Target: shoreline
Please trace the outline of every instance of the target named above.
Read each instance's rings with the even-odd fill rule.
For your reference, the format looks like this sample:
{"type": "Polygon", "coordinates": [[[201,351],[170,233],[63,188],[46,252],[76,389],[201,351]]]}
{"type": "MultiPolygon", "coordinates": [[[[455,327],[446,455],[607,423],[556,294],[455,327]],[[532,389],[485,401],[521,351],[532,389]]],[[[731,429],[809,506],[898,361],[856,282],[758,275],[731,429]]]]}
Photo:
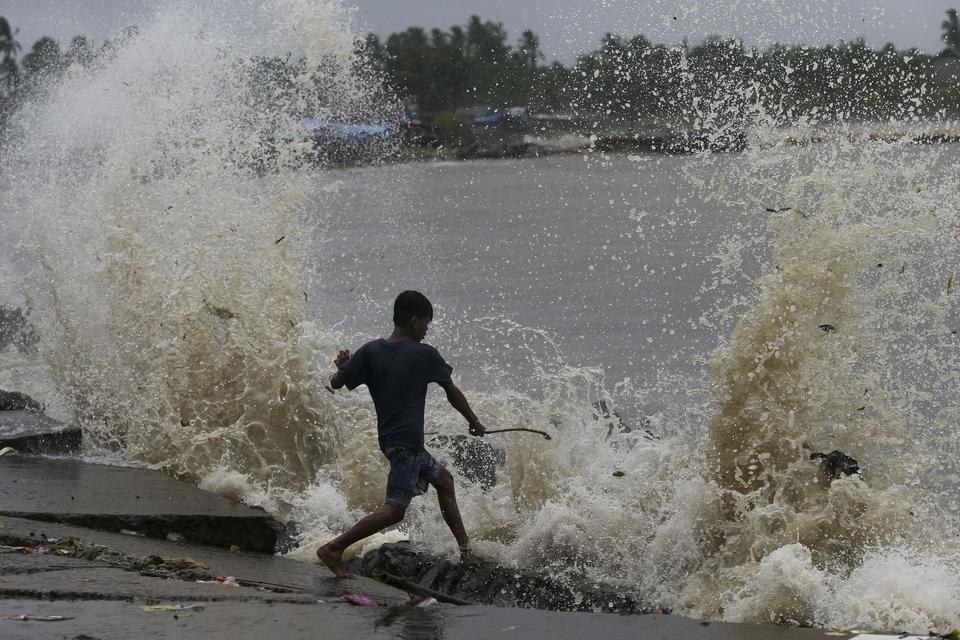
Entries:
{"type": "MultiPolygon", "coordinates": [[[[316,638],[316,626],[344,631],[342,637],[483,638],[514,631],[514,637],[572,639],[599,632],[610,638],[700,638],[704,640],[748,640],[775,637],[785,640],[818,640],[829,636],[851,638],[856,635],[809,628],[703,622],[671,614],[624,609],[620,615],[593,610],[565,611],[480,604],[452,605],[412,595],[409,582],[405,591],[367,577],[336,579],[325,567],[273,554],[282,524],[261,511],[232,502],[156,472],[135,467],[115,467],[70,458],[8,452],[0,457],[0,531],[0,636],[7,638],[62,638],[127,638],[130,630],[150,627],[151,638],[180,637],[187,633],[234,640],[262,637],[265,629],[282,625],[288,638],[316,638]],[[363,596],[374,603],[370,606],[354,606],[346,597],[363,596]],[[259,523],[251,531],[234,525],[252,520],[259,523]],[[190,523],[199,519],[203,526],[193,528],[190,523]],[[236,620],[249,621],[239,629],[236,620]]],[[[39,420],[43,414],[0,410],[0,444],[22,435],[22,421],[39,420]]],[[[42,423],[61,434],[70,428],[46,417],[42,423]]],[[[400,576],[399,586],[420,576],[400,576]]],[[[398,584],[388,573],[385,580],[398,584]]]]}
{"type": "Polygon", "coordinates": [[[0,635],[5,638],[95,638],[99,640],[127,638],[132,630],[148,631],[151,638],[180,638],[190,636],[243,640],[282,630],[284,639],[317,638],[317,628],[325,629],[324,637],[357,637],[414,639],[499,637],[576,639],[599,633],[608,638],[723,640],[818,640],[830,637],[854,638],[852,633],[838,634],[816,629],[729,623],[708,623],[670,614],[614,615],[609,613],[567,612],[478,605],[452,605],[411,599],[408,593],[367,578],[336,579],[323,567],[277,556],[217,548],[0,516],[0,635]],[[358,607],[345,599],[360,594],[375,604],[358,607]]]}
{"type": "MultiPolygon", "coordinates": [[[[744,133],[718,136],[704,130],[664,128],[633,133],[612,133],[590,134],[571,132],[553,136],[524,134],[520,135],[485,136],[486,140],[463,145],[430,147],[403,146],[395,162],[460,161],[482,159],[522,159],[561,155],[577,155],[586,153],[691,155],[699,153],[734,153],[746,150],[749,144],[744,133]]],[[[943,125],[924,127],[893,127],[880,123],[855,124],[844,130],[832,127],[814,128],[802,132],[794,127],[772,129],[783,133],[777,139],[764,141],[761,147],[790,146],[801,147],[838,141],[859,144],[878,142],[920,145],[960,144],[960,125],[950,122],[943,125]]]]}

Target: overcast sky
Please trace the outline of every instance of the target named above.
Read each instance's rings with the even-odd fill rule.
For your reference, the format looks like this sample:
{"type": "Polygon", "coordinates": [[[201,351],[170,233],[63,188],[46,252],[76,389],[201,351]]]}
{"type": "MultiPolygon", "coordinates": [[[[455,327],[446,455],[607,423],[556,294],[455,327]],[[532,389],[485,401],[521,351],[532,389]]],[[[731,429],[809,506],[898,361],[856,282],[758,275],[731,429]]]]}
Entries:
{"type": "MultiPolygon", "coordinates": [[[[343,0],[343,4],[354,9],[355,27],[385,35],[411,26],[442,27],[464,23],[470,14],[504,23],[512,42],[523,29],[530,28],[539,33],[547,60],[558,58],[568,63],[577,53],[594,48],[605,31],[628,35],[642,33],[655,41],[677,44],[685,37],[695,42],[710,34],[741,37],[749,44],[764,47],[774,42],[819,44],[863,37],[874,48],[891,41],[899,47],[918,47],[932,53],[943,48],[939,38],[944,11],[952,5],[960,8],[960,0],[682,0],[554,0],[549,2],[537,0],[343,0]]],[[[0,14],[21,30],[18,37],[25,51],[41,35],[50,35],[64,42],[80,32],[100,41],[125,26],[145,23],[163,0],[0,0],[0,14]]],[[[194,0],[199,4],[228,6],[237,18],[257,21],[257,8],[270,2],[260,0],[194,0]]]]}

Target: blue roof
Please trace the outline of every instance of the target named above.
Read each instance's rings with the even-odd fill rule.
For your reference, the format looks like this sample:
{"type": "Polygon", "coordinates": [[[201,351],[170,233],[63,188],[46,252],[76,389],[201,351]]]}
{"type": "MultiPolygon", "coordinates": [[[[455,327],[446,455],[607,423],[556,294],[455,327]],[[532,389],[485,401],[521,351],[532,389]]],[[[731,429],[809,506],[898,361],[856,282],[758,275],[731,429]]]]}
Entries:
{"type": "Polygon", "coordinates": [[[326,122],[314,119],[306,118],[299,121],[300,126],[313,130],[314,136],[334,135],[362,140],[371,138],[386,137],[393,134],[396,128],[393,124],[349,124],[333,122],[326,122]]]}

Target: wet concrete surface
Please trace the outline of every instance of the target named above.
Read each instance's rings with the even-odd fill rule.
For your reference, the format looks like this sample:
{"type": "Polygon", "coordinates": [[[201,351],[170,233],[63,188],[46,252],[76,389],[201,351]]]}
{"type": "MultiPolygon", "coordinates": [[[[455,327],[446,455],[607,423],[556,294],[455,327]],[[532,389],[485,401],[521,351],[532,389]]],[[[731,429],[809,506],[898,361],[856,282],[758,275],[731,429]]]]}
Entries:
{"type": "MultiPolygon", "coordinates": [[[[287,639],[398,638],[409,640],[520,638],[580,639],[590,637],[660,640],[828,640],[821,630],[730,624],[707,624],[678,616],[581,613],[479,606],[432,605],[425,608],[415,608],[406,593],[368,579],[335,580],[325,568],[270,555],[230,551],[178,542],[128,536],[67,525],[43,523],[0,516],[0,634],[0,638],[93,640],[124,639],[137,636],[161,639],[195,637],[240,640],[277,636],[287,639]],[[210,574],[230,574],[249,587],[149,575],[134,560],[160,556],[168,561],[189,558],[192,565],[202,564],[210,574]],[[359,607],[342,601],[348,592],[372,597],[377,606],[359,607]],[[189,609],[150,612],[141,607],[152,605],[181,606],[189,609]],[[46,621],[20,619],[16,616],[62,616],[69,619],[46,621]]],[[[831,636],[849,639],[849,633],[831,636]]]]}
{"type": "Polygon", "coordinates": [[[211,581],[207,582],[188,581],[147,576],[102,562],[55,556],[11,553],[0,555],[0,596],[50,600],[111,600],[135,602],[195,602],[233,600],[253,600],[268,602],[314,603],[318,598],[310,594],[264,591],[249,587],[227,585],[211,581]]]}
{"type": "Polygon", "coordinates": [[[194,637],[241,640],[280,635],[284,638],[401,638],[406,640],[524,638],[576,639],[599,635],[606,640],[621,638],[715,640],[825,640],[829,637],[821,630],[729,624],[708,624],[676,616],[579,613],[481,606],[434,605],[417,609],[407,593],[367,578],[335,579],[326,568],[256,551],[273,551],[278,524],[262,512],[233,503],[153,471],[39,457],[5,456],[0,457],[0,638],[103,640],[143,636],[156,639],[194,637]],[[377,602],[376,606],[358,607],[342,601],[346,594],[362,594],[377,602]],[[153,605],[189,607],[181,610],[146,611],[141,607],[153,605]],[[63,616],[56,620],[31,620],[29,616],[63,616]],[[240,587],[216,581],[230,575],[240,587]],[[155,537],[117,533],[122,528],[155,537]],[[163,539],[177,533],[179,540],[163,539]]]}
{"type": "Polygon", "coordinates": [[[241,584],[262,585],[289,591],[302,591],[321,598],[336,598],[349,593],[362,593],[387,604],[398,604],[409,600],[406,593],[370,579],[364,578],[336,579],[330,571],[319,565],[309,564],[274,555],[244,551],[233,552],[216,547],[105,532],[69,525],[36,522],[18,518],[0,517],[0,545],[38,547],[50,540],[72,539],[86,545],[103,545],[114,553],[133,558],[157,556],[166,560],[188,559],[208,567],[204,572],[212,576],[234,576],[241,584]]]}
{"type": "Polygon", "coordinates": [[[356,607],[338,601],[303,604],[222,601],[202,604],[203,609],[146,613],[136,604],[121,602],[62,601],[52,602],[0,599],[0,637],[14,639],[52,639],[101,640],[125,639],[135,636],[157,639],[195,637],[236,640],[281,637],[285,639],[398,638],[406,640],[463,640],[524,639],[579,640],[593,637],[608,640],[818,640],[850,638],[849,633],[830,637],[816,630],[729,624],[703,624],[686,618],[662,615],[624,616],[511,609],[482,606],[459,607],[435,605],[425,609],[410,608],[356,607]],[[56,622],[2,620],[3,616],[13,614],[26,615],[67,616],[73,619],[56,622]]]}
{"type": "Polygon", "coordinates": [[[0,411],[0,448],[11,447],[21,454],[67,454],[79,451],[82,439],[80,427],[64,424],[36,411],[0,411]]]}
{"type": "Polygon", "coordinates": [[[0,515],[52,522],[68,523],[109,531],[132,530],[148,536],[163,538],[173,533],[197,543],[228,547],[235,545],[244,549],[269,553],[275,549],[280,525],[263,511],[234,503],[153,470],[88,463],[79,460],[5,455],[0,458],[0,515]]]}

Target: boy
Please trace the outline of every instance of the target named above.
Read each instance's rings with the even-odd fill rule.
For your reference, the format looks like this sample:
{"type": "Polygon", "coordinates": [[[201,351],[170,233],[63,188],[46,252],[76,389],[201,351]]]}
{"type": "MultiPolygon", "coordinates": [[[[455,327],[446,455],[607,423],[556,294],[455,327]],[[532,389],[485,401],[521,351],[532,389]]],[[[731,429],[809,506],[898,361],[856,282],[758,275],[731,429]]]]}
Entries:
{"type": "Polygon", "coordinates": [[[468,421],[470,434],[483,437],[485,429],[471,409],[464,395],[453,383],[450,376],[452,369],[434,348],[422,343],[433,316],[432,305],[424,295],[415,291],[403,291],[396,299],[394,305],[394,329],[389,338],[370,341],[351,356],[350,351],[340,351],[335,360],[338,371],[331,377],[330,384],[334,390],[346,386],[350,391],[362,384],[367,385],[374,402],[377,416],[379,447],[390,463],[385,502],[381,508],[363,518],[347,531],[318,549],[318,558],[338,577],[350,576],[342,559],[342,553],[350,545],[401,521],[412,497],[426,493],[428,483],[434,486],[443,518],[457,540],[462,561],[469,558],[469,544],[456,501],[453,476],[424,449],[424,408],[427,385],[434,381],[444,388],[448,400],[468,421]]]}

